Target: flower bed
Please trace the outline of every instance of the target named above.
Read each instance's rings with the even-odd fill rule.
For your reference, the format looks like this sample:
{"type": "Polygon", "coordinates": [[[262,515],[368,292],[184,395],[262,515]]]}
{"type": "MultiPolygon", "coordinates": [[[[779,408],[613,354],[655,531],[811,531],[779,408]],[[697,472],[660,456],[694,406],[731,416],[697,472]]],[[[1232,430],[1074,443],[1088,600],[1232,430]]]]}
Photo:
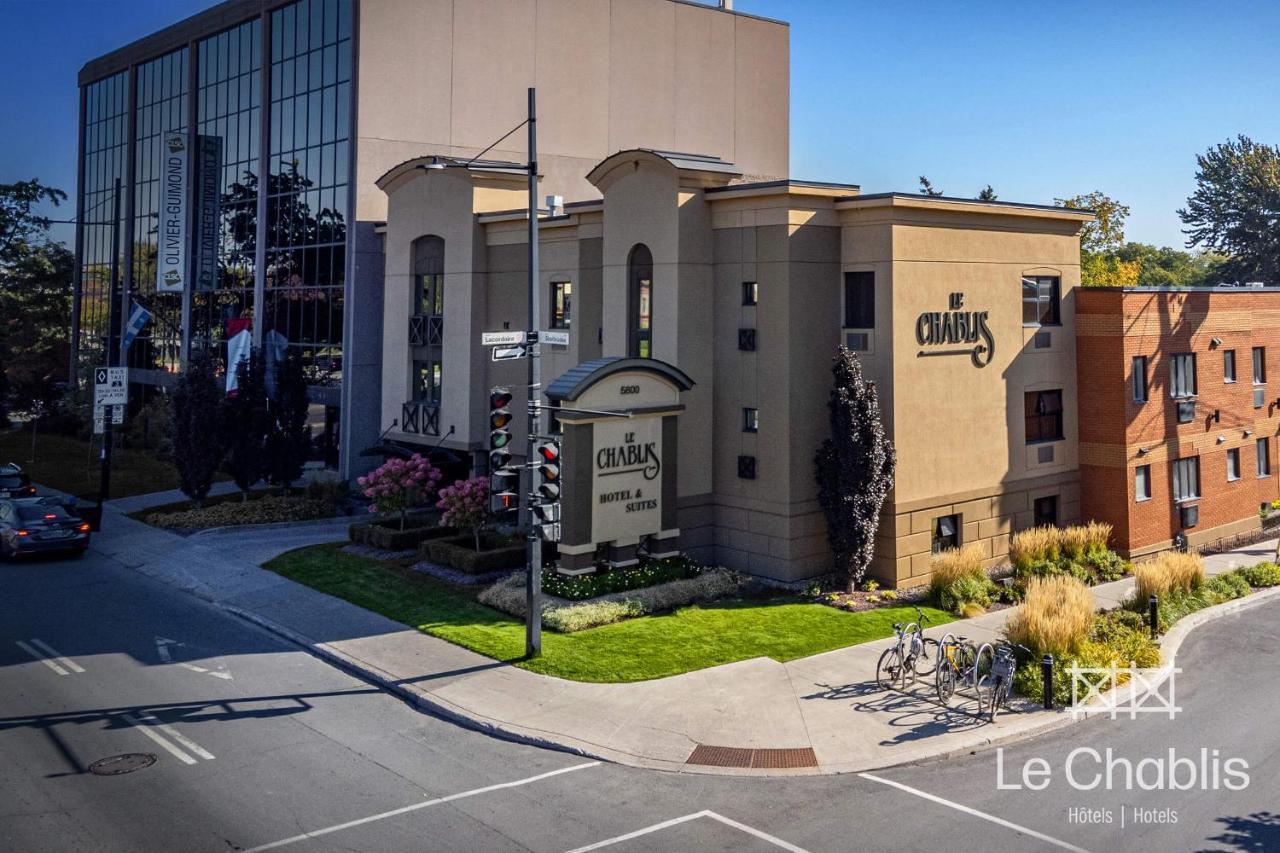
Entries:
{"type": "Polygon", "coordinates": [[[433,538],[422,543],[420,554],[430,561],[457,569],[468,574],[482,574],[523,565],[526,560],[526,548],[522,542],[491,533],[480,534],[481,549],[477,551],[475,547],[475,537],[471,534],[459,536],[455,530],[454,535],[442,538],[433,538]]]}
{"type": "Polygon", "coordinates": [[[237,494],[234,499],[225,500],[203,508],[172,511],[152,511],[141,514],[143,522],[159,528],[173,530],[195,530],[226,526],[303,521],[331,517],[334,513],[332,505],[324,501],[301,496],[285,496],[267,495],[242,502],[237,494]]]}
{"type": "Polygon", "coordinates": [[[351,542],[390,551],[403,551],[418,548],[421,543],[432,539],[457,535],[457,531],[451,528],[440,526],[435,515],[409,516],[402,530],[400,518],[378,520],[350,525],[348,529],[348,537],[351,542]]]}
{"type": "MultiPolygon", "coordinates": [[[[547,594],[543,603],[542,620],[544,627],[563,633],[570,633],[635,617],[668,611],[691,604],[711,602],[737,593],[742,585],[742,578],[722,568],[700,570],[698,576],[674,580],[642,588],[604,595],[588,601],[572,601],[547,594]]],[[[494,585],[480,594],[479,602],[522,619],[526,615],[524,576],[517,574],[494,585]]]]}
{"type": "Polygon", "coordinates": [[[686,558],[678,557],[660,560],[647,560],[635,566],[602,569],[592,573],[574,576],[549,573],[545,576],[542,588],[545,593],[569,600],[578,601],[614,593],[638,589],[672,581],[693,578],[701,574],[704,567],[686,558]]]}

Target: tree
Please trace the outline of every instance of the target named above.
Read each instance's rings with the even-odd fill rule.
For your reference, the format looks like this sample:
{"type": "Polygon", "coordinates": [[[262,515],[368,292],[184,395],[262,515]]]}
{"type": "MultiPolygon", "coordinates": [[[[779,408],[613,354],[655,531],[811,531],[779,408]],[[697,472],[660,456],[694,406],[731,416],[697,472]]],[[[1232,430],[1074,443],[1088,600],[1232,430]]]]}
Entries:
{"type": "Polygon", "coordinates": [[[1069,197],[1054,200],[1056,205],[1068,209],[1092,211],[1096,217],[1093,221],[1084,223],[1080,231],[1081,257],[1081,284],[1099,286],[1132,286],[1138,283],[1141,264],[1122,260],[1117,255],[1124,242],[1124,224],[1130,212],[1129,207],[1099,191],[1069,197]]]}
{"type": "Polygon", "coordinates": [[[1222,273],[1230,280],[1238,282],[1260,281],[1268,285],[1280,285],[1280,147],[1256,143],[1243,134],[1235,140],[1219,144],[1197,157],[1196,191],[1188,198],[1187,207],[1178,211],[1188,237],[1188,247],[1200,246],[1229,256],[1222,266],[1222,273]]]}
{"type": "Polygon", "coordinates": [[[409,508],[421,505],[430,500],[442,476],[440,470],[418,453],[408,459],[392,458],[370,473],[357,479],[357,484],[363,488],[363,494],[372,501],[368,509],[374,513],[398,513],[401,531],[405,528],[406,517],[409,508]]]}
{"type": "Polygon", "coordinates": [[[1116,253],[1118,260],[1138,264],[1140,270],[1137,284],[1144,287],[1197,286],[1211,285],[1221,280],[1220,266],[1226,261],[1226,257],[1210,252],[1192,253],[1169,247],[1157,247],[1153,245],[1135,242],[1127,242],[1116,253]]]}
{"type": "Polygon", "coordinates": [[[11,184],[0,184],[0,269],[13,263],[31,246],[45,241],[51,219],[33,213],[33,207],[43,202],[48,202],[56,206],[68,196],[61,190],[43,185],[38,178],[11,184]]]}
{"type": "Polygon", "coordinates": [[[980,191],[976,198],[982,201],[992,202],[996,201],[998,197],[992,186],[988,184],[980,191]]]}
{"type": "Polygon", "coordinates": [[[233,366],[237,373],[237,388],[223,398],[219,407],[219,426],[221,443],[225,451],[223,466],[242,492],[242,501],[248,501],[250,490],[264,475],[267,464],[266,445],[270,424],[265,386],[263,361],[259,353],[254,352],[250,358],[233,366]]]}
{"type": "Polygon", "coordinates": [[[884,431],[875,384],[865,380],[857,354],[841,345],[833,361],[832,372],[834,381],[828,404],[831,436],[823,442],[815,457],[819,501],[827,521],[828,537],[834,556],[836,569],[847,578],[850,591],[862,580],[871,561],[881,508],[894,482],[896,455],[891,441],[884,431]]]}
{"type": "Polygon", "coordinates": [[[11,427],[11,422],[9,418],[9,384],[5,368],[4,359],[4,353],[2,348],[0,348],[0,429],[5,429],[11,427]]]}
{"type": "Polygon", "coordinates": [[[210,489],[214,475],[223,457],[218,424],[219,407],[224,394],[217,380],[213,359],[207,352],[192,356],[185,373],[180,375],[172,397],[174,461],[179,474],[180,488],[197,507],[201,506],[210,489]]]}
{"type": "Polygon", "coordinates": [[[926,176],[922,175],[918,178],[921,194],[932,197],[938,197],[944,194],[941,189],[935,189],[932,184],[926,176]]]}
{"type": "Polygon", "coordinates": [[[440,490],[436,507],[442,509],[441,524],[470,532],[473,536],[477,553],[481,550],[481,533],[489,518],[489,477],[474,477],[469,479],[455,481],[453,485],[440,490]]]}
{"type": "Polygon", "coordinates": [[[285,360],[275,366],[275,396],[270,402],[272,425],[267,441],[267,470],[269,482],[280,486],[286,494],[292,484],[300,477],[310,452],[311,430],[307,422],[310,404],[301,354],[291,350],[285,360]]]}

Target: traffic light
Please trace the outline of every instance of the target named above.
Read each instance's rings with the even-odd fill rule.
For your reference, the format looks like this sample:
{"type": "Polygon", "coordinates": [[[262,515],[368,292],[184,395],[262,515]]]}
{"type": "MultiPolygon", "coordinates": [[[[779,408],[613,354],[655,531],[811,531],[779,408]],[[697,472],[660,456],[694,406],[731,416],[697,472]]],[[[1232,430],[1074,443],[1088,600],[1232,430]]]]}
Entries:
{"type": "Polygon", "coordinates": [[[532,510],[539,533],[545,541],[554,542],[560,540],[560,511],[562,506],[557,502],[534,505],[532,510]]]}
{"type": "Polygon", "coordinates": [[[555,501],[559,499],[560,493],[560,446],[558,442],[553,440],[547,440],[538,445],[536,449],[541,461],[535,459],[536,469],[540,481],[535,490],[539,496],[549,501],[555,501]]]}
{"type": "Polygon", "coordinates": [[[512,457],[509,447],[512,440],[511,432],[507,428],[513,419],[508,407],[512,399],[510,391],[504,388],[493,388],[490,394],[490,408],[489,423],[490,427],[489,444],[491,510],[500,511],[519,508],[519,472],[509,467],[512,457]]]}

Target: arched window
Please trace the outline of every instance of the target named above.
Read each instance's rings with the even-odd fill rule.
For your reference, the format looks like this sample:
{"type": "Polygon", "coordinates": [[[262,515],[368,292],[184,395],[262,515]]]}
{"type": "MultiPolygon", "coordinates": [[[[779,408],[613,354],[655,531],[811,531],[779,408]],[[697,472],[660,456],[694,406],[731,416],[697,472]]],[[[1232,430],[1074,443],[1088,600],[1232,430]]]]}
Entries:
{"type": "Polygon", "coordinates": [[[444,240],[437,236],[431,235],[419,238],[413,245],[414,285],[414,314],[443,315],[443,295],[444,240]]]}
{"type": "Polygon", "coordinates": [[[651,251],[643,244],[636,244],[631,251],[628,261],[628,352],[631,357],[652,358],[653,265],[651,251]]]}

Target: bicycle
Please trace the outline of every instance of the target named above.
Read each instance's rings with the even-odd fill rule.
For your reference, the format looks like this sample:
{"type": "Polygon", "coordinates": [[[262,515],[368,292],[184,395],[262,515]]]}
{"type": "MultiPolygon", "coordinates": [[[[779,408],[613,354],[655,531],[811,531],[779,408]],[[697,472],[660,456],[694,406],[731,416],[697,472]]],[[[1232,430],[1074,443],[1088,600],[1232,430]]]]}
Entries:
{"type": "Polygon", "coordinates": [[[1020,649],[1028,655],[1032,654],[1031,650],[1020,644],[1004,641],[996,648],[991,669],[991,701],[989,711],[989,720],[994,723],[1001,706],[1008,707],[1008,699],[1011,693],[1013,678],[1017,664],[1014,649],[1020,649]]]}
{"type": "Polygon", "coordinates": [[[973,687],[978,703],[978,712],[980,716],[986,703],[983,698],[991,686],[990,675],[994,654],[992,647],[988,644],[977,646],[966,638],[948,633],[939,642],[935,678],[935,689],[941,703],[946,704],[957,689],[966,684],[973,687]]]}
{"type": "Polygon", "coordinates": [[[933,667],[924,670],[923,664],[928,662],[930,644],[937,646],[937,641],[924,638],[921,623],[927,624],[929,620],[919,607],[915,606],[919,621],[906,624],[895,623],[893,627],[896,635],[896,642],[882,653],[877,665],[876,680],[879,687],[886,690],[898,683],[903,690],[919,676],[927,676],[934,671],[933,667]]]}

